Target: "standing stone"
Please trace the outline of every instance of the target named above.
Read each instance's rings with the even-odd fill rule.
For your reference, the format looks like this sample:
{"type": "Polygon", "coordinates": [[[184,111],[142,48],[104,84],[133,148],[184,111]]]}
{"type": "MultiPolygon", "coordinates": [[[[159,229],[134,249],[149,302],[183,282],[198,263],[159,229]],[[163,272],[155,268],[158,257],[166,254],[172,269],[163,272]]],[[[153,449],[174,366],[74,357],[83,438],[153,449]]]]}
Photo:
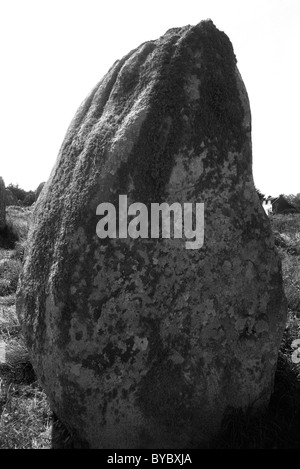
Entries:
{"type": "Polygon", "coordinates": [[[6,226],[6,194],[5,185],[2,177],[0,177],[0,230],[3,230],[6,226]]]}
{"type": "MultiPolygon", "coordinates": [[[[146,42],[115,63],[82,104],[70,125],[51,176],[35,209],[28,254],[17,297],[17,308],[35,368],[56,414],[73,434],[77,445],[93,448],[191,448],[199,446],[219,429],[224,413],[232,408],[265,408],[272,392],[278,352],[286,317],[286,307],[282,284],[280,260],[275,249],[270,224],[256,195],[252,174],[251,121],[247,92],[237,68],[235,56],[229,38],[209,20],[194,26],[172,29],[156,41],[146,42]],[[128,206],[136,202],[143,203],[151,214],[150,204],[165,202],[169,204],[204,203],[204,245],[196,249],[186,249],[186,238],[126,238],[118,224],[119,195],[127,195],[128,206]],[[107,202],[116,208],[117,229],[115,238],[100,239],[95,232],[101,217],[96,213],[97,205],[107,202]]],[[[155,224],[149,219],[149,233],[155,224]]]]}

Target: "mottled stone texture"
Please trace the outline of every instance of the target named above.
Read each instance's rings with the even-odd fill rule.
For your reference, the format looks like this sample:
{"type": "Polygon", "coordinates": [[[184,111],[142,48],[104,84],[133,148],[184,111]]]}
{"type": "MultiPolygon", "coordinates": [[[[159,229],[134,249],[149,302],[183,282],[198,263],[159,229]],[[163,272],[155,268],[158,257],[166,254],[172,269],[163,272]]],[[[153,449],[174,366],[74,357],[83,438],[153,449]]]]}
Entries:
{"type": "Polygon", "coordinates": [[[6,225],[6,194],[5,185],[2,177],[0,177],[0,229],[4,229],[6,225]]]}
{"type": "Polygon", "coordinates": [[[35,200],[36,202],[45,184],[45,182],[41,182],[38,186],[36,190],[35,191],[35,200]]]}
{"type": "Polygon", "coordinates": [[[195,448],[218,429],[224,413],[230,408],[265,407],[272,391],[278,350],[285,323],[286,311],[279,258],[275,249],[269,222],[256,194],[252,178],[250,109],[246,90],[237,68],[235,56],[229,38],[208,20],[193,27],[189,26],[170,30],[158,40],[145,43],[116,62],[79,108],[66,134],[56,164],[35,208],[27,258],[17,297],[17,308],[36,371],[49,397],[55,412],[77,438],[77,444],[94,448],[195,448]],[[98,239],[96,207],[103,202],[112,202],[117,208],[119,194],[128,194],[128,203],[141,202],[150,207],[151,202],[203,202],[205,206],[205,239],[202,249],[186,250],[184,239],[98,239]]]}

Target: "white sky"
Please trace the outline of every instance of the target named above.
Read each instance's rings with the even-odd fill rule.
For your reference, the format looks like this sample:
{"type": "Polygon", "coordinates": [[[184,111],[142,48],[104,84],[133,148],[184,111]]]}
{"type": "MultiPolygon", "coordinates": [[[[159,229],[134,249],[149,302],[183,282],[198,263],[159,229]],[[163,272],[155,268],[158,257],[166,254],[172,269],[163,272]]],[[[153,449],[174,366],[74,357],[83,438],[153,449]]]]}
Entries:
{"type": "Polygon", "coordinates": [[[203,19],[211,18],[217,27],[228,35],[234,47],[239,67],[249,95],[252,114],[253,168],[255,184],[264,193],[270,195],[300,193],[299,119],[300,101],[299,87],[300,79],[299,51],[300,41],[300,0],[153,0],[149,1],[135,0],[0,0],[0,96],[1,142],[0,173],[6,184],[17,183],[26,190],[35,190],[39,183],[48,178],[68,126],[77,109],[92,88],[108,70],[115,61],[146,40],[155,39],[164,34],[170,28],[198,23],[203,19]]]}

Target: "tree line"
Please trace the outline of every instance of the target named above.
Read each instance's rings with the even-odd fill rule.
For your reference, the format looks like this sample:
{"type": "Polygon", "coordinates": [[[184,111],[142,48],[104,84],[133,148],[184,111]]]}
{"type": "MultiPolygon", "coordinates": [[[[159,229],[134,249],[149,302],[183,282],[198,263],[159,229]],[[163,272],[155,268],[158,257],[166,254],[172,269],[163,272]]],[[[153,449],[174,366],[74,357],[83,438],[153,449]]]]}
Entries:
{"type": "Polygon", "coordinates": [[[18,184],[14,185],[10,183],[7,187],[10,191],[17,199],[20,204],[24,206],[28,206],[32,205],[35,201],[35,192],[33,191],[25,191],[24,189],[20,188],[18,184]]]}

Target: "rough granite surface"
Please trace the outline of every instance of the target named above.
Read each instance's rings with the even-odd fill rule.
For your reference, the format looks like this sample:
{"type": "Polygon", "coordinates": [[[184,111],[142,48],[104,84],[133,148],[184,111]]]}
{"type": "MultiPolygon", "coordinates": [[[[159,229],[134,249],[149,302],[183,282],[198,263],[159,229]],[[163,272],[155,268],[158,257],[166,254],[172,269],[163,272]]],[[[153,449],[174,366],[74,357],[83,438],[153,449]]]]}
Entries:
{"type": "Polygon", "coordinates": [[[172,29],[155,41],[146,42],[114,64],[81,105],[68,129],[55,165],[35,207],[26,260],[17,295],[17,309],[36,370],[56,414],[73,434],[78,446],[93,448],[195,448],[218,430],[225,412],[232,408],[265,408],[272,392],[278,352],[286,318],[286,304],[282,286],[281,267],[268,220],[256,194],[252,173],[251,118],[247,93],[238,69],[230,39],[209,20],[194,26],[172,29]],[[120,193],[128,195],[128,204],[141,201],[150,209],[150,203],[204,203],[205,228],[203,246],[199,249],[185,249],[185,239],[98,238],[96,207],[103,202],[110,202],[117,208],[120,193]]]}
{"type": "Polygon", "coordinates": [[[38,186],[36,190],[35,191],[35,200],[36,202],[45,184],[45,182],[41,182],[38,186]]]}

